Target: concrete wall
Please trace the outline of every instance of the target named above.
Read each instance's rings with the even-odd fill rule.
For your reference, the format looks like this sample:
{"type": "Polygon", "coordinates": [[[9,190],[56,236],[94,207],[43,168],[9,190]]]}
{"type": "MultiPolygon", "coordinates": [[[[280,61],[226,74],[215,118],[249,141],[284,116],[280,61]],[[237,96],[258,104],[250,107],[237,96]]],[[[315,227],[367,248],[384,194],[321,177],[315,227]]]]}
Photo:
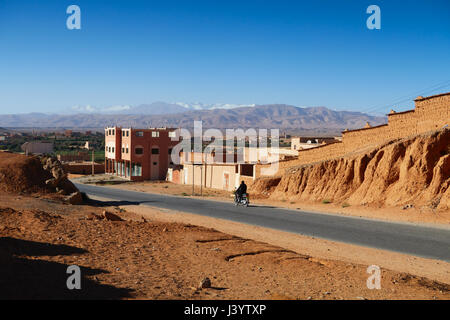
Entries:
{"type": "Polygon", "coordinates": [[[200,186],[201,184],[205,187],[225,190],[232,191],[239,185],[240,181],[240,175],[236,172],[237,165],[221,164],[216,164],[210,165],[206,164],[193,166],[190,164],[185,164],[182,172],[181,182],[185,183],[185,175],[187,175],[187,184],[191,186],[193,181],[196,186],[200,186]],[[225,184],[226,176],[228,176],[228,188],[225,184]],[[194,178],[192,175],[194,172],[194,178]]]}

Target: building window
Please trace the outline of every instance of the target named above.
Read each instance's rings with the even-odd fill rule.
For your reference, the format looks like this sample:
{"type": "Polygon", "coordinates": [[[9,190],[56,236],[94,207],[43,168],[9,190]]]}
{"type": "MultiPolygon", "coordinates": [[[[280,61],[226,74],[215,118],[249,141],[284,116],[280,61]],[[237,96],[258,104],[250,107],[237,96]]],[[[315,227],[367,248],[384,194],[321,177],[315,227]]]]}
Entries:
{"type": "Polygon", "coordinates": [[[174,131],[168,133],[169,138],[175,138],[176,136],[176,132],[174,131]]]}
{"type": "Polygon", "coordinates": [[[152,131],[152,137],[159,137],[159,132],[157,131],[152,131]]]}
{"type": "Polygon", "coordinates": [[[122,131],[122,135],[124,138],[125,135],[125,131],[122,131]]]}
{"type": "Polygon", "coordinates": [[[142,155],[144,151],[142,147],[136,147],[135,150],[135,154],[140,155],[142,155]]]}
{"type": "Polygon", "coordinates": [[[112,135],[115,135],[115,129],[112,130],[112,135]]]}
{"type": "Polygon", "coordinates": [[[157,164],[157,162],[152,162],[154,163],[152,164],[156,166],[157,164]]]}
{"type": "Polygon", "coordinates": [[[145,136],[144,135],[144,132],[142,131],[137,131],[136,134],[136,136],[141,137],[145,136]]]}
{"type": "Polygon", "coordinates": [[[129,131],[126,131],[126,135],[128,138],[129,135],[129,131]]]}
{"type": "Polygon", "coordinates": [[[125,149],[126,148],[122,147],[122,153],[125,153],[125,149]]]}
{"type": "Polygon", "coordinates": [[[155,155],[159,154],[159,149],[157,148],[152,148],[151,153],[155,155]]]}
{"type": "Polygon", "coordinates": [[[111,129],[108,130],[108,135],[111,135],[111,129]]]}
{"type": "Polygon", "coordinates": [[[169,148],[168,151],[169,156],[172,152],[172,148],[169,148]]]}
{"type": "Polygon", "coordinates": [[[142,176],[142,168],[141,164],[137,163],[133,163],[132,166],[132,176],[142,176]]]}
{"type": "Polygon", "coordinates": [[[126,149],[126,153],[129,153],[129,149],[127,147],[126,149]]]}

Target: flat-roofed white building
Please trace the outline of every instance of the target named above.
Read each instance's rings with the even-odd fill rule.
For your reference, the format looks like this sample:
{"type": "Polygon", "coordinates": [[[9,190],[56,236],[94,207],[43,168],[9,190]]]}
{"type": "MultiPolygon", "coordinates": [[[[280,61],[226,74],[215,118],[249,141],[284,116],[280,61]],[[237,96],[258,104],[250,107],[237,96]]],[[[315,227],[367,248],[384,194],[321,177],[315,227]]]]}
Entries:
{"type": "Polygon", "coordinates": [[[25,142],[21,147],[21,148],[25,153],[26,154],[46,154],[53,153],[54,150],[52,142],[46,142],[34,141],[32,142],[25,142]]]}

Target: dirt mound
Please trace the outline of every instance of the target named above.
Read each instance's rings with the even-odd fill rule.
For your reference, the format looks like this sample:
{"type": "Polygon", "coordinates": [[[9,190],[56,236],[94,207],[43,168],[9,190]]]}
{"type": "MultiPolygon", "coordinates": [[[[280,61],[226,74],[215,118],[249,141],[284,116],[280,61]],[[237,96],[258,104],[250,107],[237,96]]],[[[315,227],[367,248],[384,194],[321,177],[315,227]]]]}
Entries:
{"type": "MultiPolygon", "coordinates": [[[[423,206],[445,210],[450,210],[450,129],[445,129],[436,132],[398,141],[394,141],[363,154],[292,168],[285,173],[275,188],[271,185],[265,189],[259,190],[262,194],[270,192],[270,198],[295,200],[316,201],[344,202],[354,205],[398,206],[402,205],[423,206]]],[[[262,186],[267,182],[255,181],[255,185],[262,186]]]]}
{"type": "Polygon", "coordinates": [[[48,179],[52,178],[52,174],[43,169],[40,159],[34,156],[33,157],[17,154],[8,153],[4,152],[0,152],[0,191],[19,193],[17,192],[41,192],[47,190],[45,182],[48,179]]]}
{"type": "Polygon", "coordinates": [[[29,156],[4,152],[0,152],[0,191],[15,193],[39,193],[58,192],[63,195],[69,195],[78,192],[77,188],[67,179],[67,175],[64,171],[60,162],[53,158],[42,158],[35,156],[29,156]]]}

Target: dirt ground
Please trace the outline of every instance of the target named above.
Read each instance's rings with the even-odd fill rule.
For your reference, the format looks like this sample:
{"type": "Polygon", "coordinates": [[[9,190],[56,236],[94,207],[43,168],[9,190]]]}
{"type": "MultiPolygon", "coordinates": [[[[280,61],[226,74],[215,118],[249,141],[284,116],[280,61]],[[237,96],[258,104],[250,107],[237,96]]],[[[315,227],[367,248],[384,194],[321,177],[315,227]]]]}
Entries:
{"type": "Polygon", "coordinates": [[[367,288],[367,265],[314,257],[261,241],[235,236],[213,229],[186,223],[167,222],[155,219],[157,215],[168,214],[160,210],[147,209],[146,222],[139,213],[133,213],[130,207],[120,208],[121,202],[92,201],[89,205],[76,206],[63,205],[52,199],[44,199],[36,196],[1,194],[0,199],[0,288],[0,298],[96,298],[119,299],[450,299],[450,285],[402,272],[397,272],[382,268],[381,290],[367,288]],[[66,289],[67,267],[73,263],[81,267],[83,278],[81,290],[70,290],[66,289]],[[126,221],[97,220],[104,210],[117,214],[126,221]],[[205,276],[211,278],[211,288],[198,289],[200,282],[205,276]]]}
{"type": "MultiPolygon", "coordinates": [[[[331,203],[286,201],[278,201],[271,199],[257,198],[256,200],[250,193],[250,201],[254,204],[268,205],[306,211],[337,213],[343,215],[372,218],[384,220],[417,223],[422,223],[446,225],[450,226],[450,211],[445,211],[433,210],[429,208],[414,208],[403,209],[402,207],[384,208],[369,206],[351,206],[331,203]]],[[[105,186],[136,191],[156,193],[192,197],[192,185],[175,184],[170,182],[160,181],[131,182],[121,179],[116,182],[110,181],[111,176],[105,175],[100,175],[93,177],[89,176],[81,177],[70,177],[77,178],[81,181],[85,181],[89,180],[96,181],[106,181],[105,186]]],[[[216,189],[195,187],[195,198],[205,198],[209,200],[232,201],[233,197],[231,192],[216,189]]]]}

